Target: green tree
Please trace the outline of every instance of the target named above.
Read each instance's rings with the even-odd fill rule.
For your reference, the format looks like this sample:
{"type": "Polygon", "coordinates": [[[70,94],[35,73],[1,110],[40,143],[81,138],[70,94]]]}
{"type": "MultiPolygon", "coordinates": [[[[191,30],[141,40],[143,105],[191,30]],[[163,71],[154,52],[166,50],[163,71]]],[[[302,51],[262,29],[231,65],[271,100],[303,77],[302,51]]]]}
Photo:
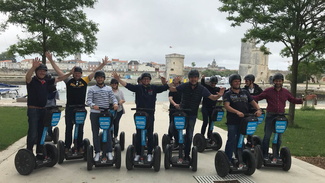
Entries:
{"type": "Polygon", "coordinates": [[[16,56],[6,51],[1,53],[0,54],[0,60],[15,60],[16,56]]]}
{"type": "MultiPolygon", "coordinates": [[[[219,0],[224,4],[218,9],[223,12],[228,12],[227,20],[232,21],[232,26],[239,26],[244,23],[252,24],[252,26],[245,34],[243,41],[253,40],[255,39],[258,43],[262,42],[264,45],[270,42],[282,42],[284,45],[283,56],[290,57],[292,58],[292,69],[291,92],[296,97],[297,86],[298,66],[300,62],[310,55],[324,50],[325,46],[325,17],[324,13],[325,7],[325,0],[263,0],[259,1],[255,0],[219,0]]],[[[295,104],[290,104],[289,111],[290,115],[289,120],[289,124],[293,125],[294,123],[295,104]]]]}
{"type": "Polygon", "coordinates": [[[208,69],[203,71],[202,70],[202,75],[204,75],[208,77],[212,76],[219,75],[223,77],[226,77],[231,75],[232,74],[236,74],[239,72],[237,71],[230,70],[216,71],[208,69]]]}
{"type": "Polygon", "coordinates": [[[195,67],[197,65],[195,64],[197,63],[193,62],[191,63],[192,67],[195,67]]]}
{"type": "Polygon", "coordinates": [[[98,31],[98,25],[92,21],[87,19],[86,15],[83,11],[83,8],[93,8],[94,3],[98,0],[32,0],[25,1],[17,0],[0,0],[0,12],[7,16],[6,20],[0,24],[3,31],[4,31],[10,23],[21,27],[31,35],[25,39],[19,38],[18,43],[11,45],[8,51],[12,53],[17,53],[22,56],[33,54],[40,54],[42,57],[42,63],[46,62],[45,52],[50,50],[50,51],[58,56],[65,57],[65,56],[77,53],[93,53],[97,45],[97,39],[95,35],[98,31]]]}

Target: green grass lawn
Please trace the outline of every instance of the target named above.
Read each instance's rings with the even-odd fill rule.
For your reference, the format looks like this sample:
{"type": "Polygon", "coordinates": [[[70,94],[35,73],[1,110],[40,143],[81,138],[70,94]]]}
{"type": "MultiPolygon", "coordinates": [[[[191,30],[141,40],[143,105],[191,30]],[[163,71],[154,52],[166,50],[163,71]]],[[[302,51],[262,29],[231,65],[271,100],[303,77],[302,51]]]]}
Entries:
{"type": "MultiPolygon", "coordinates": [[[[297,156],[314,156],[312,157],[318,156],[325,157],[325,140],[323,139],[325,130],[325,120],[324,122],[325,114],[325,110],[320,110],[304,111],[300,110],[296,110],[295,117],[295,126],[291,127],[289,126],[285,132],[282,137],[282,146],[287,146],[290,150],[292,155],[297,156]]],[[[264,133],[264,122],[259,125],[255,134],[263,139],[264,133]]],[[[222,121],[215,123],[215,125],[223,129],[227,130],[226,121],[226,113],[222,121]]],[[[202,119],[200,110],[197,118],[202,119]]],[[[224,144],[227,139],[223,139],[224,144]]],[[[197,125],[201,125],[198,122],[197,125]]],[[[271,139],[274,137],[272,135],[271,139]]]]}
{"type": "Polygon", "coordinates": [[[12,144],[27,134],[28,125],[27,116],[27,112],[26,107],[0,107],[0,112],[1,116],[0,121],[0,151],[1,151],[5,149],[12,144]]]}

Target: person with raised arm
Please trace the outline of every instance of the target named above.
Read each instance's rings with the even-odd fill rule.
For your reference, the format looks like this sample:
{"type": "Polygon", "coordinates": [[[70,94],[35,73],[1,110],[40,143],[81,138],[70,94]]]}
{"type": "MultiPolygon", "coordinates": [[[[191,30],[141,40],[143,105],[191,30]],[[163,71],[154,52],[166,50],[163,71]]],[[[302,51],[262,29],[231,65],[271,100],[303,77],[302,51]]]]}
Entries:
{"type": "MultiPolygon", "coordinates": [[[[91,73],[87,76],[82,76],[82,67],[75,67],[73,73],[72,78],[65,80],[66,86],[66,100],[67,100],[65,112],[65,122],[66,126],[65,135],[65,153],[71,153],[72,135],[73,128],[74,110],[76,105],[85,105],[86,96],[88,83],[94,78],[96,71],[101,70],[108,62],[108,57],[106,56],[102,59],[102,63],[91,73]]],[[[78,134],[77,147],[74,147],[80,152],[78,153],[83,153],[83,128],[84,124],[80,124],[78,130],[79,128],[78,134]]],[[[62,71],[56,64],[53,60],[51,52],[46,52],[46,56],[50,62],[52,66],[59,76],[64,75],[62,71]]]]}

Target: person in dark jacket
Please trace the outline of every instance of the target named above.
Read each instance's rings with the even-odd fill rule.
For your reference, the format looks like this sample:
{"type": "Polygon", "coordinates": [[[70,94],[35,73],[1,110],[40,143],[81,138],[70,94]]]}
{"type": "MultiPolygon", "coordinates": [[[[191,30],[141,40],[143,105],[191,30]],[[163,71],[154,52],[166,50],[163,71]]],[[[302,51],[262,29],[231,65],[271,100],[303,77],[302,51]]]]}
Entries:
{"type": "MultiPolygon", "coordinates": [[[[253,74],[249,74],[244,77],[245,83],[245,85],[243,89],[247,90],[250,94],[251,96],[255,96],[258,95],[264,91],[258,85],[254,83],[255,81],[255,76],[253,74]]],[[[247,135],[247,141],[246,146],[248,147],[252,147],[252,137],[251,135],[247,135]]],[[[250,112],[252,113],[256,111],[252,105],[248,105],[250,106],[250,112]]],[[[256,103],[258,103],[257,100],[256,103]]]]}
{"type": "MultiPolygon", "coordinates": [[[[216,100],[212,100],[206,97],[204,98],[203,99],[202,106],[201,110],[203,119],[203,123],[201,129],[201,133],[204,137],[205,134],[207,125],[209,124],[209,129],[211,128],[212,120],[213,122],[212,115],[213,110],[215,107],[217,102],[216,100]]],[[[205,83],[205,76],[203,75],[201,79],[201,85],[202,85],[208,89],[210,93],[216,93],[220,92],[220,87],[216,87],[216,85],[218,82],[218,78],[214,76],[210,77],[210,83],[209,85],[205,83]]],[[[209,139],[212,133],[212,130],[208,130],[207,136],[209,139]]],[[[210,142],[212,143],[213,141],[211,140],[210,142]]]]}

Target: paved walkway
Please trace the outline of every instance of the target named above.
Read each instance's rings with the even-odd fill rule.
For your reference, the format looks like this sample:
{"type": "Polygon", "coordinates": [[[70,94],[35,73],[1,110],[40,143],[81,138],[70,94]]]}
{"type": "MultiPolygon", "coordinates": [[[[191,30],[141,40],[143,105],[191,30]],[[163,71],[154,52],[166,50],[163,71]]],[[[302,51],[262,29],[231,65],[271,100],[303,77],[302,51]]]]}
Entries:
{"type": "MultiPolygon", "coordinates": [[[[11,182],[31,182],[35,183],[52,182],[77,182],[81,183],[100,182],[130,182],[134,183],[139,182],[182,182],[193,183],[197,182],[194,176],[208,176],[218,178],[214,166],[214,161],[215,151],[207,151],[198,154],[198,172],[192,172],[191,169],[173,168],[165,171],[163,162],[164,157],[162,152],[160,172],[156,172],[152,169],[142,169],[136,168],[132,171],[128,171],[125,166],[125,160],[126,150],[122,152],[122,166],[120,170],[113,167],[95,168],[91,171],[87,171],[87,163],[81,160],[69,161],[65,161],[60,165],[56,165],[52,168],[44,168],[35,170],[28,176],[22,176],[16,170],[14,164],[14,158],[18,149],[25,147],[26,137],[24,137],[8,148],[0,153],[0,183],[11,182]]],[[[277,182],[293,182],[297,183],[308,182],[325,182],[325,170],[312,165],[300,160],[293,158],[291,170],[285,173],[282,169],[264,168],[257,170],[253,175],[248,177],[249,181],[256,182],[270,183],[277,182]]],[[[158,103],[156,109],[155,132],[159,133],[159,142],[161,147],[161,138],[163,134],[167,132],[168,124],[168,103],[158,103]]],[[[125,104],[126,112],[121,121],[120,129],[126,133],[126,147],[131,143],[132,135],[135,130],[133,119],[134,111],[129,110],[136,105],[132,103],[125,104]]],[[[89,115],[85,125],[85,137],[92,139],[89,115]]],[[[59,124],[60,132],[60,139],[64,139],[64,120],[62,117],[59,124]]],[[[226,140],[226,131],[215,127],[215,131],[219,132],[223,139],[224,144],[226,140]]],[[[197,120],[195,133],[199,132],[203,121],[197,120]]],[[[240,177],[247,177],[240,174],[240,177]]]]}

